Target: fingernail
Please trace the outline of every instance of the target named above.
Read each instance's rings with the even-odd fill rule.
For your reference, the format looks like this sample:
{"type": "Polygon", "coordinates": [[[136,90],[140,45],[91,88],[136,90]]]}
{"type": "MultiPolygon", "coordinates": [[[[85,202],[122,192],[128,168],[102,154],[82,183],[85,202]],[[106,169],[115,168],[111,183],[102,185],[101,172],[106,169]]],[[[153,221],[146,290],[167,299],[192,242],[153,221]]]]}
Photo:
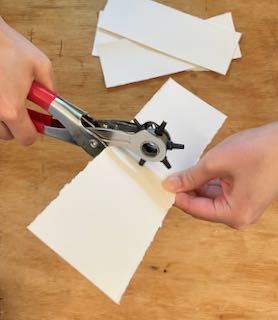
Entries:
{"type": "Polygon", "coordinates": [[[171,176],[164,180],[163,182],[163,186],[166,190],[171,192],[175,192],[181,188],[182,186],[182,181],[180,177],[176,175],[177,176],[171,176]]]}

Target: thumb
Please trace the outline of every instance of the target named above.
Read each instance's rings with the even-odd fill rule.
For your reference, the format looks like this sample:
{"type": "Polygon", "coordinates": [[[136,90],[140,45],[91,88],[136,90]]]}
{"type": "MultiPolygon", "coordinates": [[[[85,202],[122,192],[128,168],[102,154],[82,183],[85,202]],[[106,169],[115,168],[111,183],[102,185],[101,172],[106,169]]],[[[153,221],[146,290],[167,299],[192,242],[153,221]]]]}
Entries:
{"type": "Polygon", "coordinates": [[[177,173],[170,176],[163,181],[163,186],[167,191],[175,193],[180,192],[186,192],[194,190],[200,187],[209,181],[213,179],[218,177],[220,173],[216,168],[212,168],[208,164],[208,160],[204,157],[199,163],[192,167],[182,172],[177,173]]]}

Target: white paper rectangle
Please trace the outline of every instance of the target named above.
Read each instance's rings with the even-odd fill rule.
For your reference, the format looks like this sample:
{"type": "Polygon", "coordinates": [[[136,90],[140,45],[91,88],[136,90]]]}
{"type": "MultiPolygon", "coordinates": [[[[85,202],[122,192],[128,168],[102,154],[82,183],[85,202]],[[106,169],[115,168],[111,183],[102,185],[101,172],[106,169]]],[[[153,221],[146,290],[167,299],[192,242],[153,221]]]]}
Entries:
{"type": "MultiPolygon", "coordinates": [[[[97,31],[92,53],[98,56],[100,52],[100,59],[106,87],[109,88],[163,76],[185,71],[208,71],[207,69],[187,63],[179,59],[174,58],[152,49],[138,44],[132,41],[120,37],[104,30],[98,29],[97,31]]],[[[208,19],[209,23],[214,23],[220,26],[235,30],[231,13],[226,13],[221,15],[208,19]]],[[[239,45],[238,44],[236,50],[233,56],[234,59],[241,57],[239,45]]],[[[99,18],[101,19],[102,13],[101,11],[99,18]]]]}
{"type": "MultiPolygon", "coordinates": [[[[114,301],[118,303],[129,282],[174,200],[174,195],[167,193],[162,189],[160,177],[170,173],[161,166],[151,165],[147,167],[140,167],[137,162],[125,153],[117,149],[107,148],[82,171],[70,184],[66,185],[57,198],[42,212],[28,228],[39,238],[105,293],[114,301]]],[[[174,170],[179,170],[196,162],[204,149],[225,119],[225,115],[216,110],[170,79],[155,95],[146,106],[138,115],[138,119],[142,122],[150,120],[159,121],[168,119],[168,129],[175,141],[187,145],[184,151],[175,150],[170,158],[174,170]]]]}
{"type": "Polygon", "coordinates": [[[89,280],[110,297],[114,302],[119,303],[122,295],[137,267],[144,255],[162,221],[173,201],[173,196],[161,189],[161,180],[145,167],[139,167],[136,161],[112,148],[107,148],[104,152],[88,165],[70,184],[66,185],[59,195],[35,220],[28,228],[38,237],[89,280]]]}
{"type": "Polygon", "coordinates": [[[235,32],[221,28],[213,24],[209,24],[203,20],[181,12],[150,0],[109,0],[106,6],[100,22],[99,27],[108,31],[112,32],[139,43],[177,58],[223,74],[226,74],[236,47],[240,38],[240,33],[235,32]]]}
{"type": "MultiPolygon", "coordinates": [[[[100,45],[110,43],[124,38],[111,32],[101,29],[99,27],[100,20],[102,15],[103,11],[99,11],[99,20],[97,26],[97,28],[93,45],[92,54],[94,56],[99,56],[99,54],[97,48],[100,45]]],[[[235,28],[233,20],[232,13],[229,12],[209,18],[205,21],[217,24],[221,27],[225,27],[230,29],[231,30],[235,31],[235,28]]],[[[233,55],[233,59],[236,59],[241,58],[241,51],[238,43],[235,51],[233,55]]],[[[154,50],[159,55],[164,54],[158,51],[154,50]]],[[[135,42],[131,41],[130,42],[134,44],[135,42]]],[[[151,51],[153,49],[147,48],[151,51]]],[[[172,59],[176,60],[175,58],[171,57],[172,59]]]]}

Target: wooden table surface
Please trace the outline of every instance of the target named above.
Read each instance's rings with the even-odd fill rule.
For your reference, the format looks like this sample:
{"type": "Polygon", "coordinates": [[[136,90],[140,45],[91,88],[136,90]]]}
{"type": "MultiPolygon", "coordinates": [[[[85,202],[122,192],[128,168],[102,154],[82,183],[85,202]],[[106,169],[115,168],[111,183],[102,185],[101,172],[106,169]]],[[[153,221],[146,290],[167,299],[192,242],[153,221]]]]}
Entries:
{"type": "MultiPolygon", "coordinates": [[[[102,293],[28,231],[26,227],[57,195],[60,189],[85,167],[90,158],[78,148],[41,136],[34,145],[28,148],[22,147],[13,142],[0,142],[0,298],[1,320],[89,320],[93,319],[128,320],[171,319],[201,320],[278,319],[278,202],[274,203],[257,224],[239,232],[220,225],[197,221],[175,209],[171,210],[131,282],[120,306],[114,304],[102,293]]],[[[99,10],[103,8],[106,0],[0,0],[0,13],[10,25],[21,32],[48,55],[53,62],[59,91],[62,96],[83,107],[98,118],[114,118],[131,119],[162,85],[168,77],[147,81],[110,90],[105,89],[98,59],[90,55],[99,10]]],[[[227,77],[210,72],[196,73],[182,73],[172,76],[175,80],[230,117],[214,141],[213,145],[234,132],[270,122],[278,119],[278,58],[278,0],[257,1],[211,0],[159,0],[161,2],[200,17],[204,18],[231,11],[238,31],[243,33],[241,44],[243,58],[233,62],[227,77]]]]}

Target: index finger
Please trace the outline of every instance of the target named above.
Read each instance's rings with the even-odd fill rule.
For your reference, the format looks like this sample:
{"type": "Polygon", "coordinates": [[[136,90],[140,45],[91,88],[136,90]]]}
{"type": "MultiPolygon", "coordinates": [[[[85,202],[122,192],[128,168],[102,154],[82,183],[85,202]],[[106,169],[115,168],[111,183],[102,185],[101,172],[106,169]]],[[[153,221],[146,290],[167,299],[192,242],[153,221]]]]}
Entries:
{"type": "Polygon", "coordinates": [[[32,144],[35,140],[37,136],[37,132],[33,123],[31,120],[26,108],[20,108],[19,111],[11,111],[9,116],[2,120],[7,126],[12,134],[19,143],[23,145],[28,145],[32,144]]]}

